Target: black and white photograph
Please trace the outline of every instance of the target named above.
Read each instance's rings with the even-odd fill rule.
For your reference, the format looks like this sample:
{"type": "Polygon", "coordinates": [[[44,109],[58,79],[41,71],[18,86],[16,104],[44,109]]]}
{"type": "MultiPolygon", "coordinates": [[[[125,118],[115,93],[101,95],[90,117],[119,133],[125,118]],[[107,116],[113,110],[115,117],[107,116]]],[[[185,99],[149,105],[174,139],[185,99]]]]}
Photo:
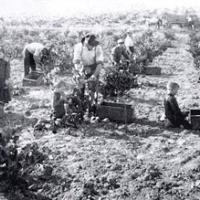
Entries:
{"type": "Polygon", "coordinates": [[[200,200],[200,1],[196,0],[33,0],[0,0],[0,200],[200,200]]]}

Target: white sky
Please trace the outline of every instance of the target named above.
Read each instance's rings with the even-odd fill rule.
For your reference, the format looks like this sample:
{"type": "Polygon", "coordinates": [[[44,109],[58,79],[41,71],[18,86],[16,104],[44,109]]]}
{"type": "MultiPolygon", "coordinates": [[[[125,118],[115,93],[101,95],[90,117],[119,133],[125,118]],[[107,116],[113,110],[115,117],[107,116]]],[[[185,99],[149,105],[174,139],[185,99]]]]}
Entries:
{"type": "Polygon", "coordinates": [[[155,8],[164,8],[187,7],[191,7],[195,8],[200,7],[200,0],[0,0],[0,15],[6,16],[15,15],[20,15],[24,14],[29,15],[40,15],[45,16],[52,15],[69,16],[82,13],[86,14],[90,14],[106,12],[113,12],[129,10],[133,9],[150,8],[150,9],[155,8]]]}

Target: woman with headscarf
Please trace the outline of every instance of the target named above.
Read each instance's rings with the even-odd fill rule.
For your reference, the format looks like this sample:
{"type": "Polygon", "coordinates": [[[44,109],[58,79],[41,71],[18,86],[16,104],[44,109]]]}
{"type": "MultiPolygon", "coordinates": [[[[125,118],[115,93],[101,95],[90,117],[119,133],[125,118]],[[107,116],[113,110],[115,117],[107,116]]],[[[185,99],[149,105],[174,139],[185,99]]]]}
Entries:
{"type": "Polygon", "coordinates": [[[103,64],[104,60],[103,51],[99,43],[96,39],[96,36],[93,34],[87,34],[86,36],[82,38],[81,42],[76,45],[74,49],[74,56],[73,60],[74,66],[74,72],[75,76],[80,88],[81,88],[82,98],[84,98],[85,88],[85,82],[89,83],[88,84],[88,88],[90,93],[90,103],[92,106],[94,99],[94,95],[96,91],[98,86],[98,82],[99,74],[103,64]],[[81,84],[79,83],[82,82],[81,84]]]}

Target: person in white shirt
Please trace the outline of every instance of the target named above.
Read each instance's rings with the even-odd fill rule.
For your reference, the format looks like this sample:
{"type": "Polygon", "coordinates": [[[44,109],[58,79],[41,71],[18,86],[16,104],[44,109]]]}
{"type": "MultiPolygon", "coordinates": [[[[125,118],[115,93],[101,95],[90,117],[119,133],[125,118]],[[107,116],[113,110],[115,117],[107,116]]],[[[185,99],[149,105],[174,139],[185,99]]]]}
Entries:
{"type": "Polygon", "coordinates": [[[81,87],[82,93],[82,97],[84,97],[85,89],[85,82],[91,83],[89,84],[88,84],[90,92],[91,100],[92,102],[94,99],[94,95],[96,91],[96,87],[98,83],[99,74],[101,69],[103,65],[104,59],[102,47],[100,46],[98,41],[96,40],[96,36],[93,34],[87,34],[86,36],[82,38],[81,42],[75,45],[74,52],[74,56],[73,60],[74,66],[74,76],[76,81],[81,79],[82,81],[83,79],[83,84],[79,85],[81,87]]]}
{"type": "Polygon", "coordinates": [[[127,33],[124,44],[125,44],[128,54],[131,55],[134,53],[134,43],[132,38],[132,34],[131,31],[127,31],[127,33]]]}
{"type": "Polygon", "coordinates": [[[31,71],[36,71],[36,64],[40,64],[40,66],[49,55],[50,57],[50,51],[51,47],[49,48],[40,43],[34,42],[26,45],[25,46],[23,50],[24,64],[24,76],[27,76],[29,73],[31,67],[31,71]]]}

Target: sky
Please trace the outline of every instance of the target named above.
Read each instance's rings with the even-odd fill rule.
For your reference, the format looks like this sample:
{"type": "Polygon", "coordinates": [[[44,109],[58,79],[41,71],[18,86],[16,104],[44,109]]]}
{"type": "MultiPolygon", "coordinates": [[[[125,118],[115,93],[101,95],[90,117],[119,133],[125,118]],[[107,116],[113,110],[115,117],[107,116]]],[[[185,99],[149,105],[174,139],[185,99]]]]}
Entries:
{"type": "Polygon", "coordinates": [[[135,10],[142,9],[167,8],[172,9],[178,7],[182,8],[183,7],[189,8],[191,7],[195,8],[200,7],[200,0],[0,0],[0,15],[5,16],[15,16],[28,15],[51,16],[68,16],[77,15],[77,16],[81,13],[88,14],[92,14],[110,12],[131,11],[129,10],[137,9],[135,10]]]}

